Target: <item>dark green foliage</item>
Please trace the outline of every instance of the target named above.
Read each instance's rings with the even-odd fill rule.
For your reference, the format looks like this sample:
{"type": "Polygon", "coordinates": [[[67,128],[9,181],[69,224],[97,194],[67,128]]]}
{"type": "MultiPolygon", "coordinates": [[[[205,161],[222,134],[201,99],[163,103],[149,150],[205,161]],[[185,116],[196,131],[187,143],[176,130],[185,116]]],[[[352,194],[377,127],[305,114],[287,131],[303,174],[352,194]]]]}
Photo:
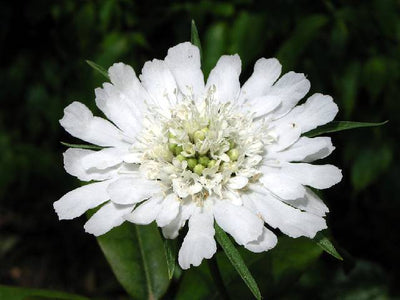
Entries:
{"type": "Polygon", "coordinates": [[[343,260],[342,256],[341,256],[335,248],[331,241],[327,238],[323,232],[318,232],[314,238],[314,240],[323,250],[339,260],[343,260]]]}
{"type": "Polygon", "coordinates": [[[248,269],[240,254],[228,236],[223,229],[222,230],[216,222],[215,225],[215,237],[218,243],[221,247],[232,265],[246,284],[256,299],[261,299],[261,294],[259,289],[255,280],[248,269]]]}
{"type": "Polygon", "coordinates": [[[104,147],[99,146],[95,145],[85,144],[73,144],[62,142],[61,143],[61,144],[69,148],[78,148],[83,149],[96,150],[100,150],[104,148],[104,147]]]}
{"type": "MultiPolygon", "coordinates": [[[[60,141],[76,144],[83,143],[66,134],[58,122],[65,106],[74,101],[83,101],[97,115],[102,115],[95,106],[93,90],[105,81],[104,76],[86,64],[87,59],[107,68],[114,63],[121,61],[132,65],[138,75],[145,60],[165,57],[168,48],[180,42],[190,40],[192,19],[196,21],[203,49],[203,69],[207,75],[221,54],[239,53],[242,60],[242,83],[251,73],[254,62],[260,57],[279,57],[285,71],[305,72],[312,85],[310,91],[332,95],[341,110],[336,120],[353,120],[363,122],[390,121],[381,127],[360,129],[331,134],[336,149],[331,158],[320,163],[334,163],[343,169],[343,182],[322,194],[331,211],[327,219],[337,249],[344,259],[342,263],[325,254],[316,262],[322,251],[312,240],[281,238],[277,247],[268,253],[257,255],[239,249],[264,297],[292,299],[372,299],[399,296],[400,263],[397,258],[400,249],[398,216],[400,209],[399,195],[400,109],[400,18],[398,0],[344,1],[258,1],[236,0],[225,2],[208,0],[175,2],[154,0],[144,1],[109,0],[81,1],[66,0],[60,1],[43,0],[39,1],[4,1],[0,3],[0,58],[0,229],[0,284],[60,290],[102,299],[125,299],[126,294],[110,270],[94,238],[83,232],[84,218],[72,221],[58,222],[51,203],[79,184],[62,169],[62,153],[66,148],[60,141]]],[[[184,273],[177,266],[165,299],[208,299],[215,288],[209,274],[205,263],[184,273]]],[[[219,252],[217,261],[225,272],[224,279],[232,298],[248,299],[251,294],[224,255],[219,252]]]]}
{"type": "Polygon", "coordinates": [[[99,244],[115,275],[121,284],[133,299],[159,299],[166,291],[169,284],[167,268],[167,263],[161,238],[155,223],[147,226],[140,226],[125,222],[124,224],[97,238],[99,244]]]}
{"type": "Polygon", "coordinates": [[[108,74],[107,70],[106,70],[101,66],[89,60],[86,60],[87,64],[102,75],[108,80],[110,79],[108,74]]]}
{"type": "Polygon", "coordinates": [[[387,123],[387,121],[376,123],[363,122],[343,121],[333,121],[329,123],[324,125],[305,133],[304,136],[311,137],[309,138],[314,137],[322,135],[325,135],[329,133],[338,132],[345,130],[347,130],[366,127],[372,127],[381,126],[387,123]]]}

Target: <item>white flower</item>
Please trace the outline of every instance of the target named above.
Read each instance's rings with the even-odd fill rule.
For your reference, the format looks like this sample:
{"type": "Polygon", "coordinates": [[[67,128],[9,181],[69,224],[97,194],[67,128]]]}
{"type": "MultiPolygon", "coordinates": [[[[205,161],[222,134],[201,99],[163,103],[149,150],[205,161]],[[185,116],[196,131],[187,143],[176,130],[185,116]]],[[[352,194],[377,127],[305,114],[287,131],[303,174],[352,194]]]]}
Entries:
{"type": "Polygon", "coordinates": [[[253,73],[241,88],[239,80],[241,62],[238,55],[222,56],[210,74],[206,84],[200,66],[200,57],[198,48],[189,43],[183,43],[169,49],[166,59],[149,61],[144,66],[139,80],[131,67],[121,63],[114,64],[108,71],[111,81],[96,90],[96,104],[111,122],[93,115],[85,105],[75,101],[66,108],[60,123],[72,135],[89,143],[105,147],[101,150],[69,149],[64,153],[65,170],[83,181],[97,181],[67,193],[53,205],[60,219],[73,219],[83,214],[86,210],[104,204],[84,226],[86,231],[97,236],[105,233],[126,220],[138,224],[149,224],[155,220],[166,238],[174,239],[187,220],[189,229],[179,252],[179,264],[183,269],[199,265],[203,258],[211,258],[216,251],[214,220],[238,243],[253,252],[267,251],[277,244],[277,237],[269,228],[276,228],[293,238],[304,236],[313,238],[318,231],[326,228],[325,215],[329,210],[310,188],[325,189],[339,182],[342,178],[341,171],[333,165],[313,165],[309,163],[328,156],[334,149],[329,137],[306,138],[302,134],[334,119],[339,109],[330,96],[315,93],[301,105],[295,106],[309,92],[310,84],[303,74],[290,72],[280,77],[281,66],[277,59],[260,59],[256,62],[253,73]]]}

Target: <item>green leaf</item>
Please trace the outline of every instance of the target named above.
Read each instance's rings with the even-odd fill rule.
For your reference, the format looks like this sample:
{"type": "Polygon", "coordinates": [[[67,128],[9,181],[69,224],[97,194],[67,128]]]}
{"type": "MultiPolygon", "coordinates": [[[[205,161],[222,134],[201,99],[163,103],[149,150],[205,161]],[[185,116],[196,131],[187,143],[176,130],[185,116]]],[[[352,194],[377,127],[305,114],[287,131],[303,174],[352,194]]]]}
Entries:
{"type": "Polygon", "coordinates": [[[365,127],[372,127],[381,126],[387,123],[389,121],[386,121],[378,123],[356,122],[350,121],[334,121],[319,127],[308,132],[304,134],[304,136],[309,137],[313,137],[321,135],[326,133],[335,132],[346,130],[365,127]]]}
{"type": "Polygon", "coordinates": [[[250,272],[242,258],[239,252],[234,246],[229,238],[223,230],[219,226],[217,223],[215,223],[216,239],[221,246],[229,260],[253,294],[256,299],[261,299],[261,294],[256,282],[250,272]]]}
{"type": "Polygon", "coordinates": [[[72,144],[64,142],[59,142],[63,145],[72,148],[90,149],[91,150],[100,150],[105,148],[100,146],[95,145],[83,144],[72,144]]]}
{"type": "Polygon", "coordinates": [[[202,57],[202,50],[201,43],[198,32],[196,25],[194,20],[192,20],[191,25],[191,43],[199,48],[200,53],[200,57],[202,57]]]}
{"type": "MultiPolygon", "coordinates": [[[[182,279],[178,287],[178,290],[174,298],[176,300],[188,300],[186,299],[195,300],[214,299],[210,293],[214,292],[218,295],[218,290],[213,281],[207,264],[203,261],[200,266],[195,268],[193,267],[188,269],[183,272],[182,279]]],[[[247,292],[247,287],[245,287],[247,292]]]]}
{"type": "Polygon", "coordinates": [[[57,291],[37,289],[33,289],[17,287],[10,286],[0,285],[0,299],[15,300],[41,299],[48,299],[46,300],[55,299],[81,300],[88,300],[89,298],[73,294],[66,293],[57,291]]]}
{"type": "Polygon", "coordinates": [[[110,80],[107,70],[106,70],[101,66],[97,64],[92,61],[88,60],[86,60],[86,63],[101,74],[107,79],[110,80]]]}
{"type": "Polygon", "coordinates": [[[313,240],[326,252],[339,260],[343,260],[342,256],[338,253],[331,241],[321,232],[318,232],[316,236],[315,236],[313,240]]]}
{"type": "Polygon", "coordinates": [[[164,242],[164,247],[166,259],[168,270],[168,276],[170,280],[171,280],[174,274],[176,263],[175,259],[177,254],[177,250],[175,240],[167,239],[165,239],[164,242]]]}
{"type": "Polygon", "coordinates": [[[243,71],[252,62],[261,55],[267,44],[268,37],[268,33],[265,29],[267,26],[267,19],[264,14],[251,13],[243,11],[238,14],[233,23],[229,28],[229,53],[233,54],[236,53],[240,53],[240,57],[242,62],[243,71]]]}
{"type": "Polygon", "coordinates": [[[226,54],[226,50],[228,41],[227,36],[228,38],[228,27],[226,23],[222,22],[218,22],[208,27],[207,31],[205,32],[204,39],[204,52],[202,63],[202,69],[206,79],[208,75],[217,62],[221,55],[226,54]]]}
{"type": "Polygon", "coordinates": [[[154,223],[144,226],[135,225],[126,221],[124,224],[97,238],[98,242],[116,277],[121,284],[133,299],[159,299],[166,291],[169,284],[167,263],[163,247],[163,243],[157,227],[154,223]]]}

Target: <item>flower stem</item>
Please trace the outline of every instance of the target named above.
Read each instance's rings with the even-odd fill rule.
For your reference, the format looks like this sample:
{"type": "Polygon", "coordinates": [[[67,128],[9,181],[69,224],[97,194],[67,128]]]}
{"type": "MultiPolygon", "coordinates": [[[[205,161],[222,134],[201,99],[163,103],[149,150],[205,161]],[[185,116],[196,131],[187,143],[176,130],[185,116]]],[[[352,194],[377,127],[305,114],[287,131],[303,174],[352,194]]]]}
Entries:
{"type": "Polygon", "coordinates": [[[215,254],[211,259],[207,260],[211,274],[215,284],[216,284],[218,291],[221,297],[221,299],[228,300],[230,299],[222,278],[216,259],[216,258],[215,254]]]}

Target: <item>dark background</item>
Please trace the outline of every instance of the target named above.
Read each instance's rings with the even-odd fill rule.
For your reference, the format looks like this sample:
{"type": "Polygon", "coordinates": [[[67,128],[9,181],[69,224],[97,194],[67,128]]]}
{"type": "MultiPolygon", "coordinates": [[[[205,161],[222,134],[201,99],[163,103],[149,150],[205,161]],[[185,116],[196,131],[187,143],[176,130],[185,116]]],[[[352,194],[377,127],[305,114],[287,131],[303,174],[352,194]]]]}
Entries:
{"type": "MultiPolygon", "coordinates": [[[[278,298],[371,299],[389,299],[400,295],[399,225],[400,203],[399,161],[400,105],[400,23],[399,2],[394,0],[356,1],[204,1],[128,1],[124,0],[98,1],[1,1],[0,6],[0,243],[0,284],[57,289],[99,298],[114,299],[125,294],[114,278],[93,237],[83,232],[84,217],[76,220],[59,222],[51,204],[79,184],[63,170],[62,153],[65,149],[59,141],[78,142],[65,133],[58,122],[65,106],[75,100],[82,101],[94,110],[94,89],[104,80],[85,63],[86,58],[106,67],[119,60],[131,64],[138,74],[145,60],[164,57],[169,47],[190,39],[190,20],[196,20],[203,45],[203,67],[207,74],[221,54],[238,53],[243,61],[242,81],[251,74],[254,62],[260,57],[278,57],[285,70],[306,73],[312,85],[311,92],[320,92],[332,95],[340,109],[337,119],[369,122],[390,121],[385,126],[331,134],[336,149],[329,161],[343,169],[344,180],[323,195],[331,211],[327,219],[333,238],[346,261],[340,262],[325,254],[307,269],[304,275],[278,298]]],[[[174,297],[171,291],[166,297],[174,297]]]]}

